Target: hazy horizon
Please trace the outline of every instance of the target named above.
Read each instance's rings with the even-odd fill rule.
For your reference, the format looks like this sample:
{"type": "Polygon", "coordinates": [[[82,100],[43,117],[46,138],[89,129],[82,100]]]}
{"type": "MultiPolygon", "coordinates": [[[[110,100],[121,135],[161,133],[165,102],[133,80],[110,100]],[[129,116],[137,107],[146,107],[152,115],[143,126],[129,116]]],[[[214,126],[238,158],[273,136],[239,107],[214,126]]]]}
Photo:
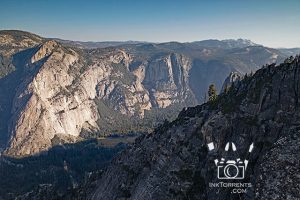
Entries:
{"type": "Polygon", "coordinates": [[[289,48],[300,47],[300,27],[296,25],[300,18],[300,1],[294,0],[281,1],[277,0],[267,0],[262,2],[257,0],[249,1],[241,1],[233,0],[223,1],[219,0],[213,1],[183,1],[177,0],[149,1],[143,0],[134,2],[130,1],[105,0],[99,1],[72,1],[68,0],[62,1],[55,0],[51,1],[44,1],[30,0],[26,1],[8,0],[2,0],[0,11],[0,30],[22,30],[37,34],[43,37],[52,38],[58,38],[67,40],[78,41],[104,42],[109,41],[137,41],[158,43],[174,41],[179,42],[189,42],[213,39],[223,40],[226,39],[248,39],[255,43],[274,48],[289,48]]]}

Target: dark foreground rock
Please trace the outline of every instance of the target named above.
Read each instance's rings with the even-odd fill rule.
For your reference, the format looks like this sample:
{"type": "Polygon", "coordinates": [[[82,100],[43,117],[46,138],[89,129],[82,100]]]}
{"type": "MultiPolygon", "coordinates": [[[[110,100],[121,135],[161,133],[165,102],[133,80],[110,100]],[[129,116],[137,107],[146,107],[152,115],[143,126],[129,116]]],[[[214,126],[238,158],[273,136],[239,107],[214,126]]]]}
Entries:
{"type": "Polygon", "coordinates": [[[210,102],[199,106],[183,110],[175,121],[167,123],[156,129],[153,133],[139,138],[133,146],[115,158],[112,164],[104,173],[98,182],[97,189],[89,198],[94,199],[134,199],[138,200],[157,199],[208,199],[213,200],[222,199],[300,199],[300,132],[300,114],[299,110],[300,86],[300,69],[299,56],[294,59],[288,59],[280,66],[270,65],[258,71],[251,77],[246,77],[227,92],[218,97],[214,102],[210,102]],[[249,161],[244,179],[234,180],[221,180],[217,178],[217,168],[214,163],[215,159],[220,159],[228,154],[224,149],[228,142],[233,142],[237,149],[232,156],[249,161]],[[248,184],[241,193],[236,193],[236,187],[213,187],[212,185],[219,182],[230,183],[248,184]],[[214,150],[209,151],[207,144],[214,143],[214,150]],[[254,143],[253,151],[249,153],[249,146],[254,143]]]}

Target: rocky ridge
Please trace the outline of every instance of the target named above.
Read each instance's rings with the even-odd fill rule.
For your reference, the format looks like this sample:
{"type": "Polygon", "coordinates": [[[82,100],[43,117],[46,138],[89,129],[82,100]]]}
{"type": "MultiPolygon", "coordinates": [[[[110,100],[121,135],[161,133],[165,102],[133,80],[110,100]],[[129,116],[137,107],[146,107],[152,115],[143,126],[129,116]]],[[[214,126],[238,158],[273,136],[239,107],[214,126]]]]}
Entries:
{"type": "Polygon", "coordinates": [[[175,121],[167,123],[158,128],[151,134],[140,137],[133,146],[115,158],[113,162],[98,182],[97,190],[89,198],[94,199],[239,199],[300,199],[300,183],[299,174],[300,164],[299,159],[299,104],[300,56],[293,59],[288,59],[283,63],[277,66],[269,65],[259,70],[252,77],[246,77],[227,92],[219,96],[215,101],[183,110],[175,121]],[[236,157],[249,160],[245,178],[239,183],[250,183],[252,187],[247,188],[246,193],[233,194],[231,187],[210,187],[208,183],[218,183],[217,175],[217,169],[214,163],[214,159],[224,157],[226,152],[224,149],[227,142],[235,142],[237,150],[236,157]],[[251,143],[255,143],[253,151],[249,156],[248,150],[251,143]],[[208,151],[208,144],[214,142],[214,151],[208,151]]]}
{"type": "Polygon", "coordinates": [[[227,78],[225,80],[222,87],[221,92],[226,92],[226,90],[227,90],[232,86],[235,84],[236,84],[241,80],[243,79],[243,76],[240,74],[236,72],[231,72],[227,78]]]}

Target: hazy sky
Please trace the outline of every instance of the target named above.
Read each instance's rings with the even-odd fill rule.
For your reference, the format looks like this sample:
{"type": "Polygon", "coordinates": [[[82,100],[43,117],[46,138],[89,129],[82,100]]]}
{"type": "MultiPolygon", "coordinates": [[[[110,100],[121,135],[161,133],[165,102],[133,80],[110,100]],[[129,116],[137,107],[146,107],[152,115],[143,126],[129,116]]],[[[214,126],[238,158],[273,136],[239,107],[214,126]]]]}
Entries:
{"type": "Polygon", "coordinates": [[[33,32],[45,37],[57,37],[66,39],[86,41],[129,40],[150,41],[154,42],[171,41],[178,41],[182,42],[209,39],[227,39],[231,38],[235,39],[240,38],[250,39],[257,43],[272,47],[300,47],[300,0],[208,0],[210,1],[193,0],[77,0],[0,0],[0,29],[19,29],[33,32]]]}

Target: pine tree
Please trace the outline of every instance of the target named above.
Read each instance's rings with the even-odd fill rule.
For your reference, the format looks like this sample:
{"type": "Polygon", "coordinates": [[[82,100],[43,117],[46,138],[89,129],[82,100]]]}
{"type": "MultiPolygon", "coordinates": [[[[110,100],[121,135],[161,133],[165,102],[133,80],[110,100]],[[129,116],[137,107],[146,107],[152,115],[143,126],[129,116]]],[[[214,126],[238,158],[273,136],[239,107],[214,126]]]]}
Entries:
{"type": "Polygon", "coordinates": [[[209,101],[214,101],[217,97],[217,92],[214,84],[211,84],[209,87],[208,91],[208,95],[209,101]]]}

